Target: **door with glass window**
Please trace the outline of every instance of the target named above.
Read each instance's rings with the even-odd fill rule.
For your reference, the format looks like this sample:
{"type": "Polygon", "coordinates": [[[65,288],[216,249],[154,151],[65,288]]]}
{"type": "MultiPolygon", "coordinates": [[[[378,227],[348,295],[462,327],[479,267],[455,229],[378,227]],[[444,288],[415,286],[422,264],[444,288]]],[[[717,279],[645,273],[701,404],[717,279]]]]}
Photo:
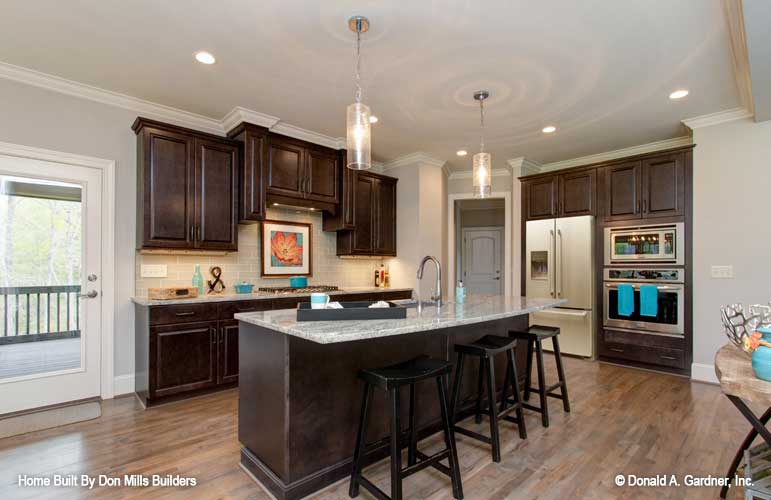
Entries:
{"type": "Polygon", "coordinates": [[[92,398],[100,396],[101,342],[101,213],[102,173],[99,169],[0,155],[0,415],[92,398]]]}

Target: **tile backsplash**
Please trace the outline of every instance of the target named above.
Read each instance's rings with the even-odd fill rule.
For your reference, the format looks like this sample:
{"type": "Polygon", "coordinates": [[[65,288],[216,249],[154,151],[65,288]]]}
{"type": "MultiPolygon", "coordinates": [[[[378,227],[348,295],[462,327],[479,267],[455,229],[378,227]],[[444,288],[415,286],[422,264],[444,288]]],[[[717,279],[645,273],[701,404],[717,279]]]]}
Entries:
{"type": "MultiPolygon", "coordinates": [[[[260,224],[238,225],[239,251],[222,256],[196,255],[137,254],[136,263],[135,295],[140,297],[147,296],[147,288],[170,286],[190,286],[196,263],[200,265],[204,281],[211,278],[208,271],[210,267],[216,265],[222,267],[222,278],[227,288],[226,293],[234,293],[233,285],[241,281],[246,281],[254,284],[255,288],[261,286],[288,286],[288,279],[260,278],[261,263],[260,224]],[[141,278],[141,268],[143,264],[163,264],[167,266],[167,278],[141,278]]],[[[313,274],[308,281],[310,285],[336,285],[342,287],[362,287],[373,286],[374,269],[382,263],[388,265],[388,259],[342,259],[336,256],[336,233],[322,231],[322,215],[318,213],[286,209],[277,209],[269,208],[267,214],[270,220],[312,223],[312,244],[313,274]]]]}

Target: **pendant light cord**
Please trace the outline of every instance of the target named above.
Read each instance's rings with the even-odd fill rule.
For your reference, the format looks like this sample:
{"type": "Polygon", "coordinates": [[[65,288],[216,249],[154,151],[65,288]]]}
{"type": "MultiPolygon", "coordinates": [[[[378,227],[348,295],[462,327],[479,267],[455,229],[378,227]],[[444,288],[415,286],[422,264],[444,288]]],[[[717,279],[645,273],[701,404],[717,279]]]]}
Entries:
{"type": "Polygon", "coordinates": [[[480,153],[484,152],[484,99],[480,99],[480,123],[481,127],[480,134],[480,153]]]}
{"type": "Polygon", "coordinates": [[[357,28],[356,60],[356,82],[355,103],[361,103],[362,92],[361,88],[360,75],[360,55],[361,33],[357,28]]]}

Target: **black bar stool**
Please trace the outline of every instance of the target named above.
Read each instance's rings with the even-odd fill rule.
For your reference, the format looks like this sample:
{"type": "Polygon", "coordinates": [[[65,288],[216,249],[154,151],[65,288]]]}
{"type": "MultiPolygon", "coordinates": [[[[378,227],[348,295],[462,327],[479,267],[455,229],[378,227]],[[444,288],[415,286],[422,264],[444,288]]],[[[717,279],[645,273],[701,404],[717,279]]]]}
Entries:
{"type": "Polygon", "coordinates": [[[391,422],[390,450],[391,460],[391,500],[402,500],[402,479],[430,466],[451,477],[454,498],[461,500],[463,496],[456,445],[450,422],[447,400],[447,393],[444,376],[451,371],[451,364],[445,361],[421,356],[406,362],[377,369],[361,370],[359,376],[365,381],[364,396],[357,435],[349,493],[350,498],[358,497],[360,484],[379,500],[390,500],[386,494],[362,475],[363,456],[373,448],[365,444],[366,426],[374,386],[389,391],[390,398],[391,422]],[[430,456],[424,454],[417,450],[417,435],[415,427],[415,383],[431,378],[436,380],[446,448],[430,456]],[[410,390],[409,423],[408,466],[402,469],[401,463],[402,435],[400,417],[400,388],[408,384],[410,390]],[[448,458],[449,468],[439,462],[444,458],[448,458]]]}
{"type": "Polygon", "coordinates": [[[541,413],[543,427],[549,427],[548,403],[547,396],[562,400],[565,413],[570,411],[570,407],[566,382],[559,345],[558,337],[560,332],[560,328],[538,325],[529,326],[528,331],[509,331],[510,337],[527,342],[527,361],[524,394],[524,401],[529,401],[531,391],[538,392],[540,404],[538,407],[523,402],[523,407],[541,413]],[[545,380],[542,341],[552,338],[553,349],[558,373],[559,382],[546,388],[545,380]],[[532,358],[535,350],[536,357],[538,384],[537,388],[531,387],[532,358]],[[559,394],[552,392],[557,388],[561,389],[559,394]]]}
{"type": "Polygon", "coordinates": [[[452,416],[453,430],[478,440],[492,445],[492,456],[494,462],[500,462],[501,458],[498,425],[498,420],[502,418],[518,425],[520,438],[527,439],[519,388],[516,373],[516,364],[514,356],[514,348],[516,344],[516,339],[491,335],[487,335],[470,344],[456,344],[454,349],[457,354],[457,360],[453,391],[452,416]],[[477,384],[477,394],[475,410],[475,422],[481,423],[483,392],[485,377],[487,381],[487,411],[490,423],[490,438],[478,433],[455,425],[458,408],[464,361],[466,355],[479,357],[479,368],[477,384]],[[507,366],[500,406],[496,411],[496,388],[493,359],[495,355],[505,352],[507,357],[507,366]],[[513,400],[509,400],[506,395],[511,385],[513,400]],[[512,411],[516,412],[516,418],[509,415],[512,411]],[[510,402],[513,406],[507,407],[510,402]]]}

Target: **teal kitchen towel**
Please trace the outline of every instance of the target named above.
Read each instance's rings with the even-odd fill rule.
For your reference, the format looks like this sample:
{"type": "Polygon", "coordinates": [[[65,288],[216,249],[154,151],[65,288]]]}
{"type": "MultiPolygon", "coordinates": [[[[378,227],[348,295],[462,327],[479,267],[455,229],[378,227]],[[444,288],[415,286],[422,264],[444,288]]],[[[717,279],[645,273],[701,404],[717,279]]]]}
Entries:
{"type": "Polygon", "coordinates": [[[628,284],[619,284],[617,288],[618,300],[618,315],[628,317],[632,315],[634,311],[634,289],[632,285],[628,284]]]}
{"type": "Polygon", "coordinates": [[[640,316],[656,317],[658,313],[658,287],[655,285],[640,285],[640,316]]]}

